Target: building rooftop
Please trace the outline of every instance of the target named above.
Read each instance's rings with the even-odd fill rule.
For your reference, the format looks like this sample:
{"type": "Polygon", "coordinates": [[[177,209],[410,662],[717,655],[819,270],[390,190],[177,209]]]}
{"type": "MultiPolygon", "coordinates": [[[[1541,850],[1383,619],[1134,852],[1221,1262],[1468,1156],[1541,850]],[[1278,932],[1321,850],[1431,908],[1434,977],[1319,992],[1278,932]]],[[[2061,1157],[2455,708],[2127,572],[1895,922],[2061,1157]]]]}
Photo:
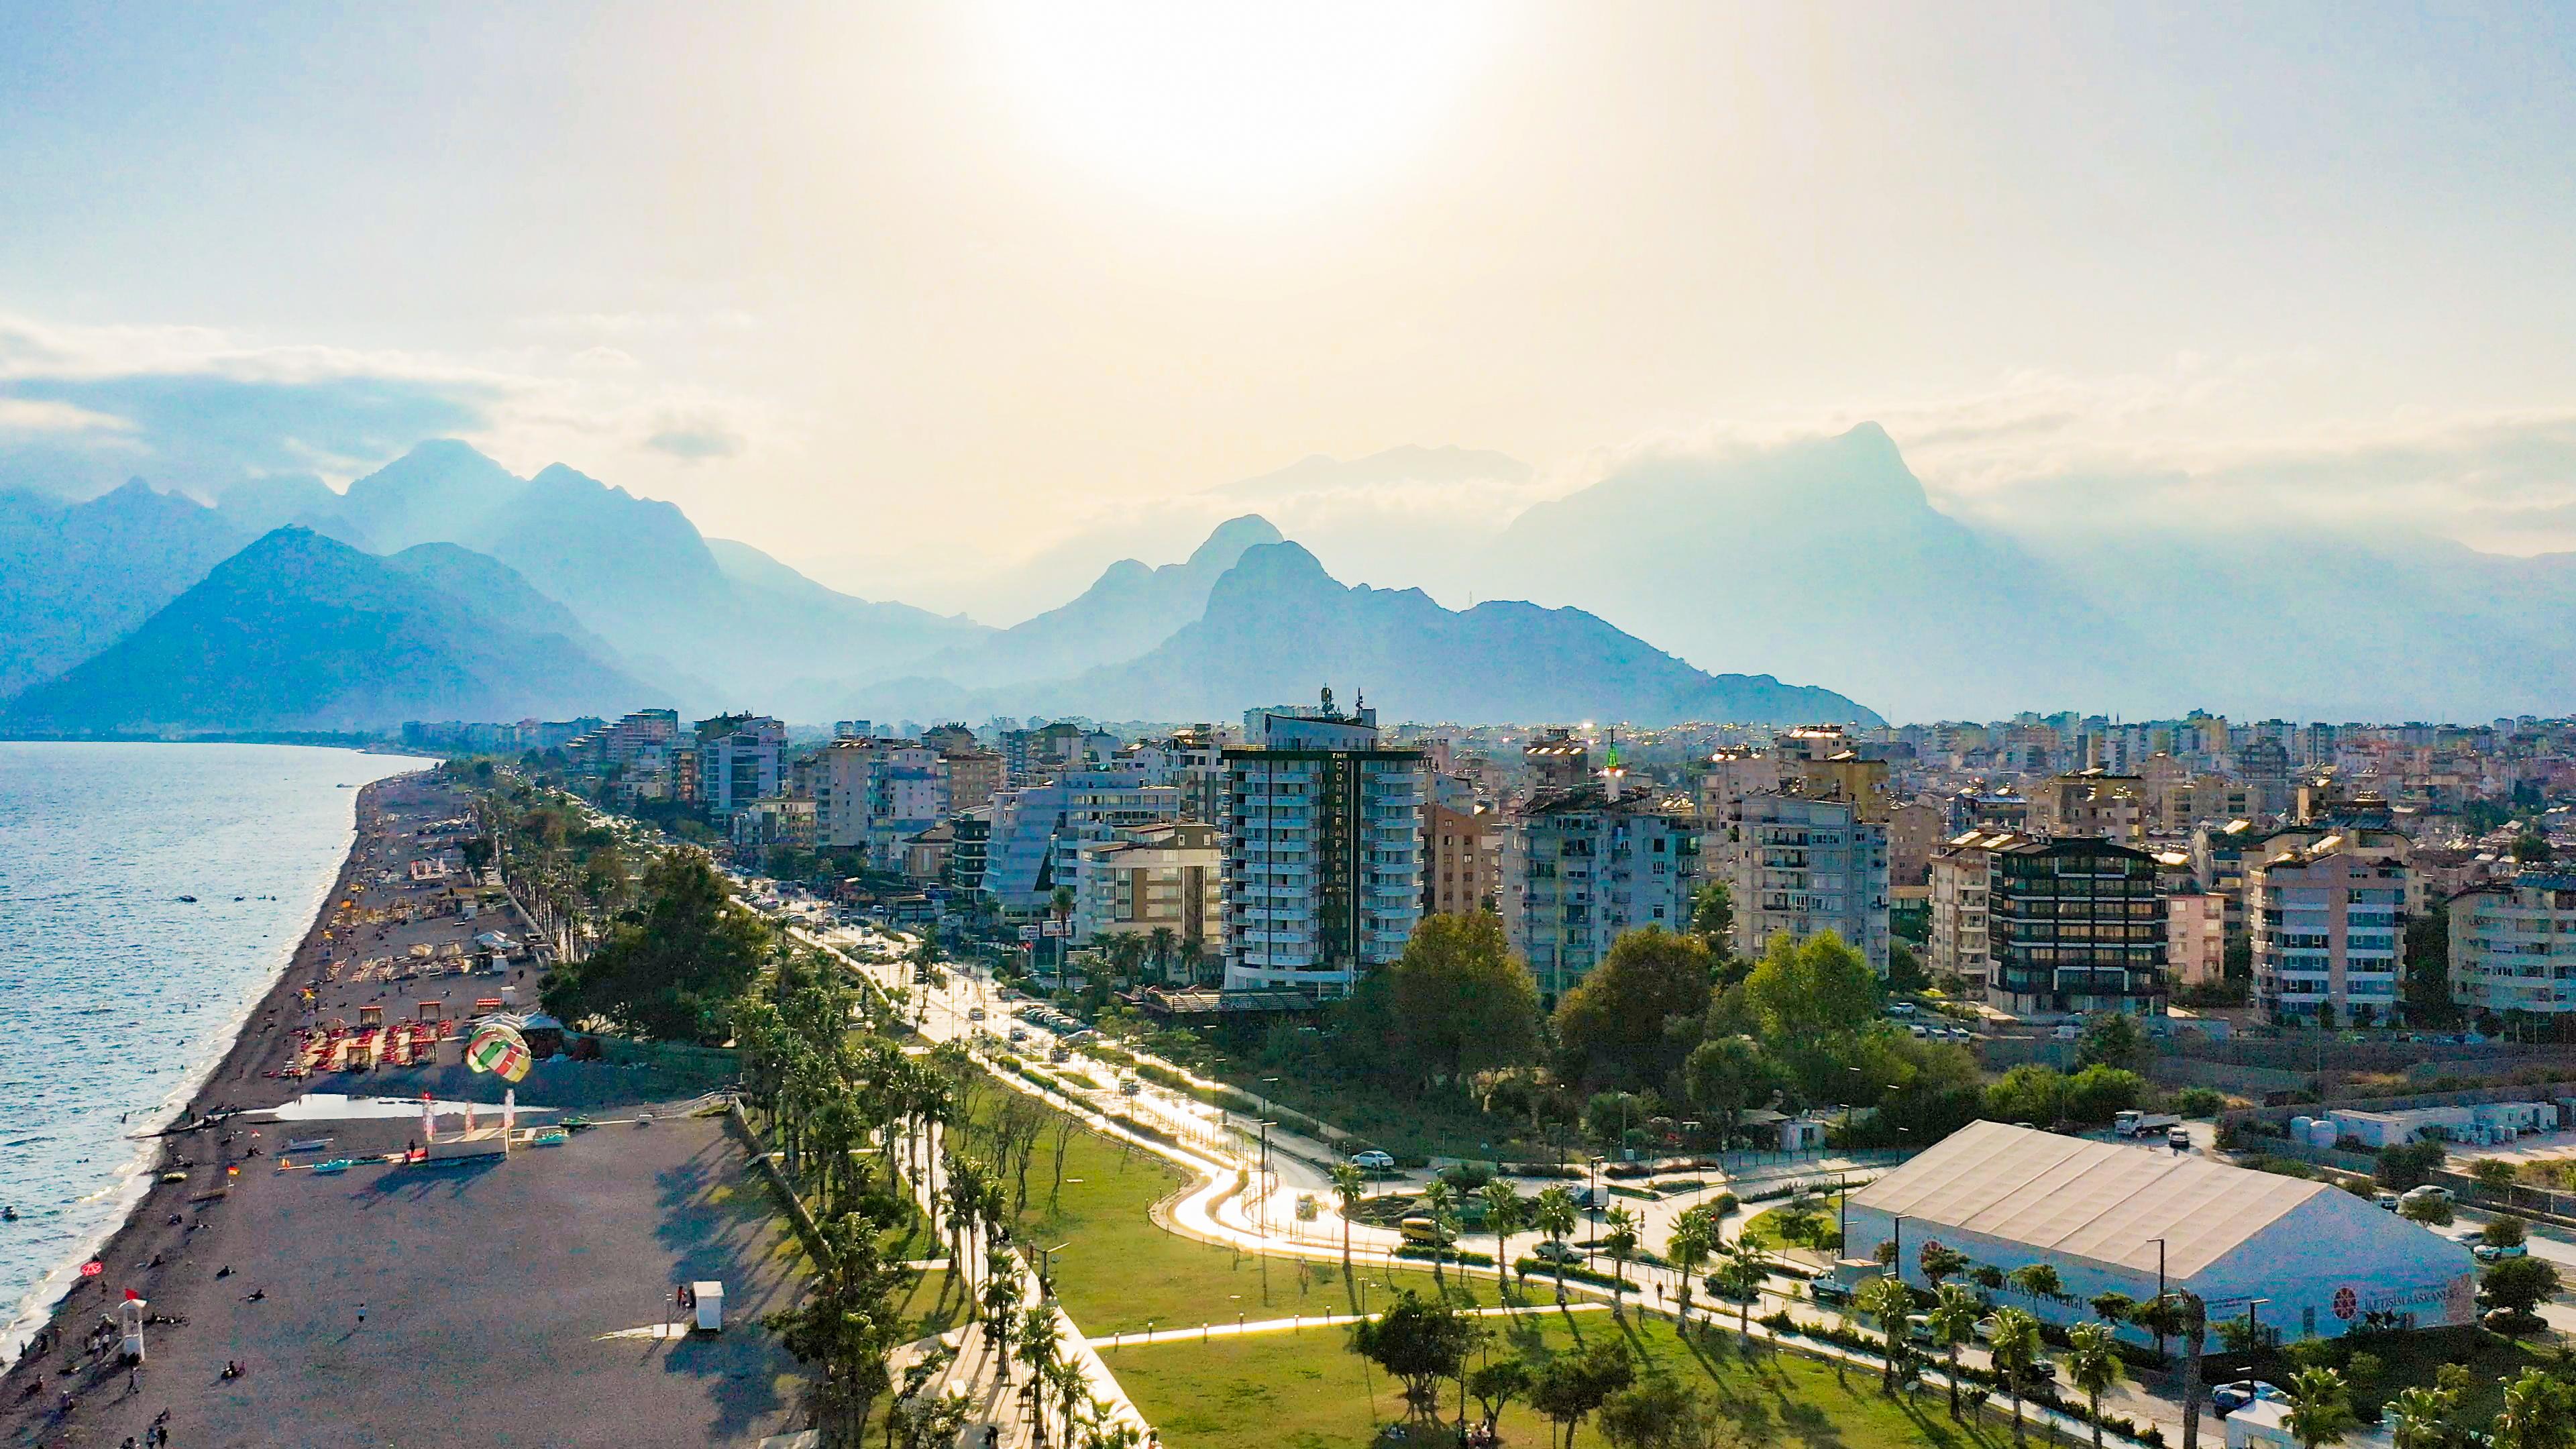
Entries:
{"type": "Polygon", "coordinates": [[[2165,1272],[2177,1282],[2196,1275],[2308,1200],[2340,1190],[2320,1183],[2219,1164],[2197,1154],[2179,1155],[2148,1147],[2087,1140],[1981,1120],[1973,1123],[1852,1196],[1851,1205],[2016,1242],[2149,1274],[2158,1269],[2158,1241],[2163,1241],[2165,1272]]]}

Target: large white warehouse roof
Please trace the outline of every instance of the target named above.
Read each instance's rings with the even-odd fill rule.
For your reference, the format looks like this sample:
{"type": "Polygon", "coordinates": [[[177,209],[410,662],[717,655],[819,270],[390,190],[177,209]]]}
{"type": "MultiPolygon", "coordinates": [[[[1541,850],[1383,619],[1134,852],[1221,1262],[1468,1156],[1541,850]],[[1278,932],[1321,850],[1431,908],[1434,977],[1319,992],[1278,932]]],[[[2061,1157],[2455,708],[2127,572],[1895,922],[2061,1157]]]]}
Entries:
{"type": "Polygon", "coordinates": [[[2080,1138],[1980,1121],[1965,1128],[1850,1197],[1852,1206],[1961,1229],[2151,1274],[2158,1270],[2158,1239],[2164,1240],[2165,1270],[2175,1281],[2190,1279],[2314,1197],[2340,1191],[2325,1184],[2223,1165],[2199,1156],[2080,1138]]]}

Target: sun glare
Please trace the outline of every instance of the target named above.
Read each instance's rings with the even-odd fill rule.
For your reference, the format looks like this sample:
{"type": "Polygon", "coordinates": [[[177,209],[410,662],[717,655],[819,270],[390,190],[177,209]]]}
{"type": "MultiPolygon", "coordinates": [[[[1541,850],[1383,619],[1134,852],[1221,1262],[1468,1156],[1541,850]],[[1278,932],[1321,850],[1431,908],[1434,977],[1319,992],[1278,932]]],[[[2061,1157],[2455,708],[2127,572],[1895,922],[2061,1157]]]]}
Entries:
{"type": "Polygon", "coordinates": [[[1245,210],[1284,210],[1360,184],[1408,160],[1453,110],[1498,40],[1506,13],[1499,7],[1455,3],[1248,5],[1116,3],[995,6],[984,12],[1004,62],[998,76],[1029,123],[1034,140],[1112,183],[1176,205],[1245,210]]]}

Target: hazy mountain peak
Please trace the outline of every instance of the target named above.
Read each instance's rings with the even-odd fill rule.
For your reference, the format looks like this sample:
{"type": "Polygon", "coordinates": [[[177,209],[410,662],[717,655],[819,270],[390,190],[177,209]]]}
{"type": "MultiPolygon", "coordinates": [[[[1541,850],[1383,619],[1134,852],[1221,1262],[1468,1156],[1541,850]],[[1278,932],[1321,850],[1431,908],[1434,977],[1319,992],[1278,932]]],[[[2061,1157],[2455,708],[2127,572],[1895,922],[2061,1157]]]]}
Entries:
{"type": "Polygon", "coordinates": [[[1233,565],[1248,548],[1281,541],[1285,536],[1266,519],[1257,513],[1238,516],[1219,524],[1186,561],[1186,566],[1194,570],[1214,565],[1219,572],[1233,565]]]}
{"type": "Polygon", "coordinates": [[[559,462],[548,464],[529,480],[532,486],[578,489],[594,492],[610,492],[624,495],[626,490],[608,485],[597,479],[559,462]]]}

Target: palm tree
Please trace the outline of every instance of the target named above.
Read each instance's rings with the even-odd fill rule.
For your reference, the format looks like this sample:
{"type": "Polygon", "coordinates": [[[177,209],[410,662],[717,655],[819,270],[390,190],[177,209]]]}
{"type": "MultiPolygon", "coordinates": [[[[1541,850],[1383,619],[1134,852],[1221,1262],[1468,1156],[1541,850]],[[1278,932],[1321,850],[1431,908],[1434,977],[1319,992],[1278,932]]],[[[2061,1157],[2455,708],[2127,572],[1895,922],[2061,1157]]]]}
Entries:
{"type": "Polygon", "coordinates": [[[1747,1352],[1750,1347],[1749,1322],[1750,1310],[1762,1291],[1770,1264],[1765,1253],[1757,1247],[1739,1242],[1736,1254],[1721,1266],[1717,1275],[1727,1293],[1737,1299],[1739,1306],[1739,1346],[1747,1352]]]}
{"type": "Polygon", "coordinates": [[[2024,1386],[2034,1367],[2041,1344],[2038,1320],[2023,1309],[2007,1307],[1995,1313],[1989,1341],[1990,1360],[2003,1377],[2012,1401],[2014,1439],[2017,1449],[2027,1443],[2023,1409],[2024,1386]]]}
{"type": "Polygon", "coordinates": [[[1936,1292],[1947,1279],[1966,1270],[1969,1261],[1964,1253],[1936,1242],[1926,1242],[1918,1253],[1918,1263],[1927,1282],[1936,1292]]]}
{"type": "Polygon", "coordinates": [[[1498,1284],[1507,1286],[1512,1260],[1507,1248],[1509,1236],[1520,1228],[1528,1205],[1508,1181],[1497,1178],[1486,1183],[1480,1193],[1484,1206],[1486,1227],[1495,1234],[1498,1284]]]}
{"type": "Polygon", "coordinates": [[[1716,1241],[1713,1225],[1701,1207],[1682,1213],[1668,1237],[1666,1257],[1679,1277],[1679,1322],[1686,1331],[1694,1282],[1701,1267],[1707,1262],[1716,1241]]]}
{"type": "Polygon", "coordinates": [[[2492,1442],[2494,1449],[2567,1449],[2576,1442],[2576,1388],[2535,1367],[2506,1387],[2503,1409],[2495,1421],[2492,1442]]]}
{"type": "MultiPolygon", "coordinates": [[[[1051,1374],[1059,1359],[1056,1327],[1053,1313],[1044,1307],[1031,1306],[1021,1312],[1014,1345],[1020,1363],[1029,1370],[1031,1383],[1036,1392],[1032,1399],[1036,1409],[1036,1438],[1043,1443],[1045,1426],[1045,1395],[1052,1386],[1051,1374]]],[[[1068,1420],[1066,1427],[1068,1441],[1071,1427],[1068,1420]]]]}
{"type": "Polygon", "coordinates": [[[1975,1294],[1964,1285],[1945,1283],[1936,1291],[1935,1301],[1928,1316],[1934,1338],[1944,1346],[1947,1359],[1950,1413],[1955,1421],[1960,1415],[1959,1358],[1961,1348],[1974,1340],[1977,1324],[1984,1311],[1975,1294]]]}
{"type": "Polygon", "coordinates": [[[1015,1325],[1012,1316],[1020,1301],[1020,1286],[1005,1253],[995,1248],[988,1251],[988,1272],[980,1300],[983,1311],[983,1330],[988,1353],[993,1355],[1001,1382],[1010,1383],[1010,1364],[1007,1348],[1013,1340],[1015,1325]]]}
{"type": "Polygon", "coordinates": [[[2102,1394],[2120,1382],[2125,1370],[2118,1351],[2115,1332],[2108,1324],[2088,1322],[2075,1325],[2069,1330],[2068,1376],[2076,1387],[2086,1393],[2094,1448],[2101,1449],[2102,1438],[2100,1401],[2102,1394]]]}
{"type": "Polygon", "coordinates": [[[1456,1189],[1444,1179],[1435,1177],[1423,1187],[1417,1201],[1422,1213],[1433,1222],[1435,1229],[1435,1242],[1432,1249],[1436,1286],[1445,1299],[1446,1293],[1442,1265],[1446,1255],[1446,1241],[1456,1210],[1456,1189]]]}
{"type": "Polygon", "coordinates": [[[2417,1385],[2401,1391],[2386,1403],[2385,1414],[2392,1426],[2392,1449],[2454,1449],[2458,1437],[2452,1423],[2459,1402],[2457,1392],[2429,1386],[2417,1385]]]}
{"type": "Polygon", "coordinates": [[[1150,931],[1149,936],[1151,957],[1158,971],[1168,981],[1170,965],[1178,934],[1169,926],[1156,926],[1150,931]]]}
{"type": "Polygon", "coordinates": [[[1900,1361],[1907,1352],[1907,1320],[1913,1308],[1911,1292],[1899,1278],[1891,1275],[1873,1278],[1858,1295],[1856,1305],[1862,1313],[1876,1320],[1884,1341],[1882,1372],[1882,1393],[1893,1398],[1900,1361]]]}
{"type": "MultiPolygon", "coordinates": [[[[2335,1370],[2321,1366],[2302,1369],[2293,1376],[2287,1388],[2289,1403],[2283,1422],[2304,1449],[2340,1443],[2359,1422],[2351,1406],[2345,1381],[2335,1370]]],[[[2498,1438],[2500,1442],[2504,1437],[2500,1420],[2498,1438]]],[[[2508,1390],[2508,1412],[2512,1406],[2508,1390]]]]}
{"type": "Polygon", "coordinates": [[[1549,1256],[1555,1271],[1556,1299],[1559,1304],[1565,1303],[1563,1242],[1576,1230],[1579,1220],[1578,1211],[1571,1190],[1561,1184],[1547,1188],[1538,1195],[1532,1221],[1537,1230],[1559,1249],[1549,1256]]]}
{"type": "Polygon", "coordinates": [[[1612,1255],[1615,1270],[1614,1293],[1614,1312],[1620,1311],[1623,1304],[1626,1266],[1641,1244],[1640,1221],[1634,1211],[1622,1205],[1610,1208],[1603,1218],[1605,1229],[1602,1246],[1612,1255]]]}
{"type": "Polygon", "coordinates": [[[1343,1227],[1343,1247],[1346,1272],[1350,1265],[1350,1238],[1351,1216],[1356,1205],[1365,1195],[1366,1184],[1364,1174],[1356,1164],[1344,1160],[1334,1166],[1331,1173],[1332,1186],[1340,1204],[1343,1227]]]}

